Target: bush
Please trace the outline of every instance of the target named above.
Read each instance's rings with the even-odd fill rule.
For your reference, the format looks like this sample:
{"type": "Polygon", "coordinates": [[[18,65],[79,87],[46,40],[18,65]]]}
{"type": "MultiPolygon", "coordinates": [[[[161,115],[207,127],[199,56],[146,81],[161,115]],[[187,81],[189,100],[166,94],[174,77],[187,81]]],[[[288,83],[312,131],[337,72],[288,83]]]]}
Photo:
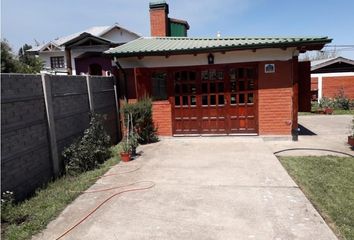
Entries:
{"type": "Polygon", "coordinates": [[[351,102],[350,104],[350,99],[347,98],[344,92],[344,90],[342,87],[338,92],[338,93],[335,98],[335,107],[336,109],[349,110],[350,108],[351,102]]]}
{"type": "Polygon", "coordinates": [[[128,115],[131,115],[133,120],[134,131],[138,134],[139,138],[138,139],[139,143],[144,144],[150,143],[158,141],[158,138],[156,134],[157,131],[153,123],[152,114],[152,101],[148,98],[144,98],[135,103],[126,103],[122,108],[122,112],[124,115],[124,123],[126,124],[128,120],[128,115]]]}
{"type": "Polygon", "coordinates": [[[320,99],[319,104],[319,108],[323,109],[328,108],[334,108],[335,105],[333,100],[329,98],[325,97],[324,97],[320,99]]]}
{"type": "Polygon", "coordinates": [[[110,157],[111,154],[109,149],[110,145],[110,138],[107,134],[104,129],[102,120],[102,116],[95,114],[91,114],[91,118],[89,128],[85,130],[84,135],[81,139],[74,141],[68,148],[64,149],[62,155],[64,159],[65,169],[68,174],[73,175],[90,170],[92,170],[97,167],[110,157]]]}

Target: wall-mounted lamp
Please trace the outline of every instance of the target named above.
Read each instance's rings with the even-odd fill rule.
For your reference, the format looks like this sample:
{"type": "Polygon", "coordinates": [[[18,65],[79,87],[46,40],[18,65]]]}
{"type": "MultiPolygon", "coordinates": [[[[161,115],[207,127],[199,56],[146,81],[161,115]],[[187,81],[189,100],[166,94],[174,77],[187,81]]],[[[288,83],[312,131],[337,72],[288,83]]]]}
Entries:
{"type": "Polygon", "coordinates": [[[214,55],[210,53],[208,56],[208,64],[214,64],[214,55]]]}

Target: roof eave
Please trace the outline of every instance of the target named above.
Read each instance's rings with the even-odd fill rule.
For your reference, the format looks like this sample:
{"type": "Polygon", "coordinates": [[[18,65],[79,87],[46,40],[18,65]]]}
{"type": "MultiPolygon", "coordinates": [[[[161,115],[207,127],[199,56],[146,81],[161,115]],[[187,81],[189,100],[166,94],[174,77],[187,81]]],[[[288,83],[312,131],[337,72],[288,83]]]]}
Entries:
{"type": "Polygon", "coordinates": [[[105,54],[111,55],[117,57],[132,57],[153,56],[179,55],[186,54],[195,54],[215,52],[226,52],[240,50],[250,50],[270,48],[283,48],[296,47],[300,52],[302,51],[315,50],[319,50],[323,48],[325,44],[330,43],[333,39],[326,39],[319,41],[313,41],[297,43],[279,43],[270,45],[268,44],[260,44],[241,46],[218,47],[208,48],[190,49],[182,50],[160,51],[141,52],[113,53],[105,52],[105,54]]]}

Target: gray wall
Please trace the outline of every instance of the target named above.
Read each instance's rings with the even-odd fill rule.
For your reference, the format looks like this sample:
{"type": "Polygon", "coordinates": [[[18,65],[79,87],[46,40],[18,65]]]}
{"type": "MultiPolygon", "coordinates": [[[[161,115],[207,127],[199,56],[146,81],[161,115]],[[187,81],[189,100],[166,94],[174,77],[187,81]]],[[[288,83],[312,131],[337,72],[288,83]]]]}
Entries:
{"type": "Polygon", "coordinates": [[[15,192],[16,199],[20,200],[31,194],[34,190],[47,182],[56,175],[55,166],[55,158],[59,159],[59,172],[63,167],[60,155],[64,148],[72,143],[74,139],[82,135],[83,131],[88,127],[90,107],[88,93],[87,80],[91,86],[92,105],[94,112],[106,115],[105,126],[107,133],[112,137],[112,143],[116,143],[118,139],[117,113],[113,77],[90,77],[88,81],[86,76],[33,75],[13,74],[1,74],[1,148],[1,191],[9,190],[15,192]],[[46,79],[49,84],[50,101],[47,101],[47,105],[51,110],[54,121],[51,133],[48,123],[46,104],[44,97],[42,82],[42,77],[46,79]],[[54,131],[55,138],[54,144],[49,140],[54,131]],[[56,145],[57,151],[52,153],[53,145],[56,145]]]}

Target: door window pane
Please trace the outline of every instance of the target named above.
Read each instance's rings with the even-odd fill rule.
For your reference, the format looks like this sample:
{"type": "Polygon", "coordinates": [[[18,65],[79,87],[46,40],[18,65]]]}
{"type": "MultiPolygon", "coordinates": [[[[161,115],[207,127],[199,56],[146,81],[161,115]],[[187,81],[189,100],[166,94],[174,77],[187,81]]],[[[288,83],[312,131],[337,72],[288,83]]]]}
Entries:
{"type": "Polygon", "coordinates": [[[209,73],[206,69],[205,71],[202,71],[201,74],[202,80],[208,80],[209,78],[209,73]]]}
{"type": "Polygon", "coordinates": [[[182,93],[185,93],[183,94],[188,93],[188,85],[186,84],[182,84],[182,93]]]}
{"type": "Polygon", "coordinates": [[[239,94],[239,102],[240,104],[244,104],[245,102],[245,94],[239,94]]]}
{"type": "Polygon", "coordinates": [[[188,79],[188,72],[186,71],[182,71],[181,73],[181,77],[182,81],[187,81],[188,79]]]}
{"type": "Polygon", "coordinates": [[[249,79],[248,82],[248,90],[253,90],[254,88],[254,80],[253,79],[249,79]]]}
{"type": "Polygon", "coordinates": [[[245,89],[245,82],[244,81],[240,81],[238,82],[239,90],[240,91],[244,91],[245,89]]]}
{"type": "Polygon", "coordinates": [[[183,96],[182,100],[183,102],[184,107],[185,106],[188,105],[188,96],[183,96]]]}
{"type": "Polygon", "coordinates": [[[236,104],[237,102],[236,98],[236,94],[231,94],[230,103],[231,104],[236,104]]]}
{"type": "Polygon", "coordinates": [[[180,96],[175,96],[175,104],[176,106],[180,106],[181,105],[180,102],[180,96]]]}
{"type": "Polygon", "coordinates": [[[248,96],[247,104],[248,103],[253,103],[254,102],[253,93],[249,93],[248,96]]]}
{"type": "Polygon", "coordinates": [[[196,80],[196,73],[194,72],[189,72],[189,80],[192,81],[196,80]]]}
{"type": "Polygon", "coordinates": [[[190,91],[192,94],[196,94],[196,85],[195,84],[191,84],[190,87],[190,91]]]}
{"type": "Polygon", "coordinates": [[[219,80],[223,80],[224,79],[224,75],[223,71],[217,71],[217,79],[219,80]]]}
{"type": "Polygon", "coordinates": [[[196,96],[192,96],[190,97],[191,101],[190,99],[191,102],[191,105],[194,106],[196,105],[196,96]]]}
{"type": "Polygon", "coordinates": [[[207,95],[203,95],[202,98],[202,105],[207,106],[208,104],[208,96],[207,95]]]}
{"type": "Polygon", "coordinates": [[[216,92],[215,83],[210,83],[209,87],[210,85],[210,93],[215,93],[216,92]]]}
{"type": "Polygon", "coordinates": [[[180,93],[180,84],[175,84],[175,92],[176,94],[180,93]]]}
{"type": "Polygon", "coordinates": [[[224,100],[224,95],[218,95],[218,105],[224,105],[225,101],[224,100]]]}
{"type": "Polygon", "coordinates": [[[207,83],[203,83],[202,86],[202,93],[208,93],[208,84],[207,83]]]}
{"type": "Polygon", "coordinates": [[[236,81],[232,81],[231,84],[231,92],[236,92],[236,81]]]}
{"type": "Polygon", "coordinates": [[[218,84],[218,92],[220,93],[224,92],[224,83],[220,82],[218,84]]]}
{"type": "Polygon", "coordinates": [[[231,70],[230,68],[229,74],[230,80],[236,80],[236,69],[232,68],[231,70]]]}
{"type": "Polygon", "coordinates": [[[154,73],[152,76],[152,96],[153,100],[166,100],[167,98],[167,74],[165,73],[154,73]]]}
{"type": "Polygon", "coordinates": [[[216,105],[216,95],[210,95],[210,105],[216,105]]]}
{"type": "Polygon", "coordinates": [[[239,68],[238,71],[238,78],[243,78],[244,76],[244,69],[243,68],[239,68]]]}

